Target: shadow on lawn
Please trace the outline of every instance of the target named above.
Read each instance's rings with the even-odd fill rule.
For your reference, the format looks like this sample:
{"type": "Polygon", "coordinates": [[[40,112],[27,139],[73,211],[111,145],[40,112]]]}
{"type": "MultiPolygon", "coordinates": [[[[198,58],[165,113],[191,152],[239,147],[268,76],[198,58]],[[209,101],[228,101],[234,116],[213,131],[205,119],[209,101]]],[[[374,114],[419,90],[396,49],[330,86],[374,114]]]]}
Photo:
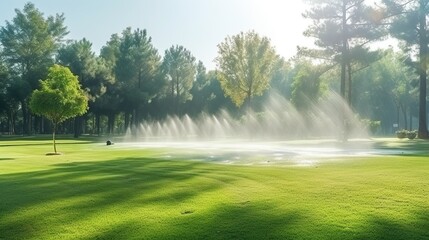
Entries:
{"type": "Polygon", "coordinates": [[[389,239],[397,240],[401,239],[406,240],[411,239],[415,240],[424,239],[429,239],[429,211],[425,210],[420,211],[422,212],[416,213],[414,217],[415,221],[411,220],[409,224],[405,225],[394,222],[388,219],[377,216],[372,217],[367,223],[366,230],[359,234],[356,239],[389,239]]]}
{"type": "Polygon", "coordinates": [[[298,227],[300,222],[304,220],[302,213],[298,212],[291,212],[274,214],[268,214],[264,211],[260,211],[255,204],[249,204],[249,206],[227,205],[215,209],[216,213],[211,214],[209,218],[199,214],[182,216],[168,223],[164,228],[154,232],[149,232],[143,237],[134,230],[142,227],[136,222],[129,221],[120,224],[105,233],[96,236],[97,239],[210,239],[297,239],[298,236],[302,236],[298,227]]]}
{"type": "Polygon", "coordinates": [[[98,239],[250,239],[324,239],[337,240],[354,239],[377,240],[381,239],[392,240],[419,240],[429,239],[429,211],[423,211],[415,215],[417,221],[412,221],[408,224],[401,224],[393,222],[387,218],[377,217],[369,217],[364,225],[362,229],[350,229],[338,227],[337,223],[325,224],[313,219],[309,213],[305,211],[282,211],[272,214],[260,209],[261,203],[253,204],[251,203],[247,206],[233,205],[229,204],[215,209],[216,212],[209,219],[202,215],[192,216],[182,216],[182,219],[177,219],[171,222],[163,228],[155,232],[151,232],[142,237],[138,229],[142,228],[141,223],[130,221],[126,221],[115,226],[105,232],[94,236],[98,239]],[[198,224],[199,228],[195,228],[195,224],[198,224]]]}
{"type": "MultiPolygon", "coordinates": [[[[165,202],[172,204],[179,203],[200,193],[213,190],[220,185],[216,182],[207,181],[199,185],[180,189],[180,183],[191,179],[202,174],[206,177],[211,177],[207,172],[211,169],[197,168],[202,163],[194,162],[169,162],[154,158],[127,158],[115,160],[98,162],[84,162],[60,164],[49,170],[32,172],[0,175],[0,188],[2,192],[0,196],[0,239],[12,237],[19,239],[26,239],[36,236],[41,219],[50,214],[50,203],[61,201],[71,201],[76,198],[86,199],[72,204],[65,210],[60,210],[65,214],[59,219],[65,223],[70,223],[77,220],[101,213],[106,208],[131,201],[137,198],[145,204],[161,204],[165,202]],[[22,217],[13,216],[24,209],[41,208],[45,211],[35,211],[22,217]],[[171,184],[177,184],[177,188],[171,188],[171,184]],[[169,188],[168,192],[164,188],[169,188]]],[[[227,183],[233,180],[226,175],[213,176],[214,180],[227,183]]],[[[52,208],[53,213],[59,209],[52,208]]]]}
{"type": "MultiPolygon", "coordinates": [[[[53,144],[52,140],[45,140],[44,142],[38,141],[30,142],[26,143],[18,142],[11,144],[9,141],[8,144],[1,144],[1,141],[0,144],[0,148],[3,147],[16,147],[20,146],[24,147],[33,146],[44,146],[51,145],[53,144]]],[[[57,146],[66,145],[88,144],[97,143],[101,143],[105,144],[104,142],[98,141],[77,140],[74,141],[76,142],[64,142],[60,139],[61,140],[56,140],[57,142],[57,146]]]]}
{"type": "Polygon", "coordinates": [[[374,146],[376,149],[387,150],[394,150],[396,151],[401,150],[404,152],[398,151],[400,152],[396,155],[415,156],[428,156],[429,154],[429,140],[415,139],[411,140],[406,139],[395,141],[374,142],[374,146]]]}
{"type": "Polygon", "coordinates": [[[209,193],[229,185],[240,179],[232,168],[219,168],[198,162],[184,161],[166,161],[155,158],[126,158],[107,161],[66,163],[55,165],[53,169],[31,172],[0,175],[0,239],[39,239],[51,235],[45,231],[52,231],[52,237],[62,233],[63,226],[82,226],[82,219],[95,219],[116,207],[116,211],[136,211],[137,221],[132,218],[122,219],[118,217],[108,225],[108,229],[99,229],[95,226],[86,226],[86,228],[95,228],[95,234],[87,238],[106,239],[305,239],[317,237],[323,239],[428,239],[429,212],[424,210],[414,216],[416,220],[406,224],[395,223],[379,216],[369,217],[362,229],[352,231],[338,228],[335,224],[321,223],[314,219],[312,209],[291,209],[287,211],[273,203],[248,201],[244,199],[236,203],[216,201],[209,206],[211,212],[183,212],[179,207],[172,215],[160,219],[159,228],[154,228],[146,217],[137,215],[139,209],[149,206],[154,206],[160,209],[177,206],[202,194],[209,193]],[[45,224],[51,225],[52,230],[46,230],[45,224]],[[192,182],[193,186],[185,185],[192,182]]]}

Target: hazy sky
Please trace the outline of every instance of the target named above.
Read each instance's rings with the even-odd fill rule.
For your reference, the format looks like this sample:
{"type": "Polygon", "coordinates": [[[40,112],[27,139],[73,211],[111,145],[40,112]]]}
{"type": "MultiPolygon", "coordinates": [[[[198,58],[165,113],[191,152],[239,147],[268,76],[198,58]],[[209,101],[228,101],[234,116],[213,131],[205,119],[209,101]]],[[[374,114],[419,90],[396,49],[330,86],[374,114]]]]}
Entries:
{"type": "MultiPolygon", "coordinates": [[[[311,45],[311,40],[303,37],[302,33],[309,24],[301,15],[306,7],[302,0],[289,1],[285,0],[32,0],[36,7],[47,16],[61,13],[65,13],[65,24],[70,32],[67,38],[77,40],[85,38],[92,42],[94,51],[98,54],[101,47],[106,44],[112,34],[121,32],[127,27],[146,29],[154,45],[162,56],[167,48],[177,44],[189,49],[196,58],[204,63],[208,69],[214,69],[215,65],[213,61],[217,54],[217,45],[229,35],[234,35],[242,31],[254,30],[261,35],[269,37],[279,54],[287,59],[296,54],[296,45],[311,45]]],[[[6,20],[11,21],[15,14],[15,8],[22,9],[27,0],[0,0],[0,26],[4,26],[6,20]]]]}

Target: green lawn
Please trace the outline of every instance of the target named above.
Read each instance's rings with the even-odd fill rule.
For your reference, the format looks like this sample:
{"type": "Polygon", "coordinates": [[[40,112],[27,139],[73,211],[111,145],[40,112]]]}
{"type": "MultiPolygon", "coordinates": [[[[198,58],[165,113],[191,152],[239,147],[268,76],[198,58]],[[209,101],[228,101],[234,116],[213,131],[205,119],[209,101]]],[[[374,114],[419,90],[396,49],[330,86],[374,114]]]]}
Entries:
{"type": "Polygon", "coordinates": [[[131,149],[105,146],[103,142],[92,139],[74,140],[59,140],[58,150],[65,154],[60,156],[44,156],[52,150],[51,140],[30,138],[14,139],[0,138],[0,239],[429,239],[429,155],[423,151],[429,148],[429,141],[412,141],[378,142],[379,147],[413,149],[421,150],[414,156],[407,155],[345,159],[341,161],[329,161],[308,167],[278,166],[244,166],[215,164],[192,160],[165,160],[161,149],[131,149]]]}

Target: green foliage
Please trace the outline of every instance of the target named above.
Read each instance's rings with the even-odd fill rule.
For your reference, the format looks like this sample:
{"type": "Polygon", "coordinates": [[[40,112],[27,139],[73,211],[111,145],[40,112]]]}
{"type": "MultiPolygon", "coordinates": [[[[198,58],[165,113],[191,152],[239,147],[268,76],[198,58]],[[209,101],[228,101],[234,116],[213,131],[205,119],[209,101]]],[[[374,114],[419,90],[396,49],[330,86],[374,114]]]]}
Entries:
{"type": "Polygon", "coordinates": [[[292,93],[291,86],[293,81],[293,77],[296,73],[296,68],[291,66],[292,61],[286,61],[282,58],[279,58],[276,63],[274,69],[271,81],[270,80],[270,85],[271,89],[279,93],[287,99],[291,99],[291,91],[292,93]]]}
{"type": "Polygon", "coordinates": [[[35,90],[31,96],[30,107],[35,114],[41,115],[52,121],[55,125],[62,122],[69,118],[84,114],[87,110],[88,100],[84,92],[81,88],[78,80],[67,67],[63,67],[59,65],[55,65],[50,68],[47,78],[39,83],[42,85],[40,90],[35,90]]]}
{"type": "Polygon", "coordinates": [[[415,139],[417,136],[418,131],[416,130],[412,130],[414,131],[408,131],[407,134],[407,138],[410,139],[415,139]]]}
{"type": "Polygon", "coordinates": [[[390,29],[390,32],[392,36],[403,41],[408,49],[414,45],[418,45],[420,44],[419,40],[420,28],[419,18],[421,17],[420,12],[422,10],[424,15],[429,13],[427,7],[427,3],[423,2],[419,0],[383,0],[387,17],[391,24],[389,25],[390,29]]]}
{"type": "Polygon", "coordinates": [[[374,135],[379,129],[381,125],[381,121],[379,121],[368,119],[361,119],[362,124],[368,129],[369,129],[370,133],[374,135]]]}
{"type": "Polygon", "coordinates": [[[271,78],[273,74],[273,70],[278,58],[273,47],[272,47],[269,39],[265,37],[260,37],[255,31],[250,31],[246,33],[242,33],[232,36],[228,36],[223,42],[218,45],[218,56],[216,59],[217,65],[219,69],[218,73],[219,80],[226,96],[230,97],[237,107],[240,107],[246,100],[250,103],[253,96],[261,96],[269,87],[271,78]]]}
{"type": "Polygon", "coordinates": [[[398,130],[395,132],[398,138],[401,139],[405,138],[407,135],[408,131],[404,129],[400,129],[402,130],[398,130]]]}
{"type": "Polygon", "coordinates": [[[192,99],[192,95],[190,93],[194,81],[196,76],[197,71],[195,61],[195,57],[191,53],[191,52],[182,46],[175,45],[171,47],[167,50],[165,52],[162,65],[162,70],[168,82],[167,92],[167,96],[174,101],[172,105],[175,109],[175,112],[178,113],[178,108],[180,103],[184,103],[188,100],[192,99]]]}
{"type": "Polygon", "coordinates": [[[148,113],[148,104],[161,93],[164,82],[160,72],[161,61],[157,49],[153,46],[151,37],[149,37],[146,30],[126,28],[121,35],[113,34],[107,44],[102,48],[100,56],[103,60],[104,68],[105,72],[111,71],[116,83],[106,84],[106,92],[94,105],[96,114],[108,114],[112,120],[116,114],[125,113],[125,131],[131,124],[130,119],[134,120],[133,124],[136,125],[142,120],[143,112],[148,113]]]}
{"type": "Polygon", "coordinates": [[[16,15],[11,22],[6,21],[6,25],[0,28],[0,41],[3,48],[3,56],[13,75],[14,81],[9,82],[11,89],[14,89],[10,97],[20,102],[23,120],[24,133],[28,134],[30,131],[28,104],[28,99],[32,91],[37,88],[38,80],[43,78],[47,75],[47,70],[53,63],[53,57],[62,42],[63,37],[68,33],[66,28],[63,24],[65,19],[63,15],[52,16],[45,18],[41,12],[31,3],[27,3],[22,10],[15,10],[16,15]]]}
{"type": "MultiPolygon", "coordinates": [[[[138,113],[142,104],[146,103],[157,94],[158,90],[156,82],[160,65],[160,57],[157,50],[153,46],[151,38],[147,34],[146,30],[137,29],[133,32],[130,27],[123,31],[118,46],[116,42],[112,42],[112,48],[118,47],[118,49],[113,51],[118,54],[115,58],[117,59],[114,68],[117,82],[119,83],[118,89],[122,97],[121,106],[127,112],[137,111],[138,113]]],[[[135,116],[135,120],[138,121],[141,116],[135,116]]]]}
{"type": "MultiPolygon", "coordinates": [[[[14,99],[11,95],[10,89],[11,91],[10,84],[11,80],[10,78],[10,74],[7,68],[3,62],[1,56],[1,50],[0,53],[0,120],[3,115],[7,116],[8,120],[9,127],[11,127],[11,132],[15,133],[13,125],[11,120],[15,112],[18,107],[18,104],[15,98],[14,99]]],[[[1,119],[0,122],[1,124],[1,119]]]]}
{"type": "Polygon", "coordinates": [[[104,63],[99,65],[104,67],[103,68],[99,67],[104,71],[105,75],[111,76],[111,80],[106,85],[106,93],[97,98],[92,106],[91,111],[94,111],[98,116],[101,114],[114,114],[119,113],[119,109],[123,99],[121,92],[121,88],[124,83],[118,81],[116,76],[117,66],[117,62],[120,55],[119,47],[121,40],[120,36],[117,34],[113,34],[110,39],[105,46],[103,46],[100,53],[100,57],[99,61],[104,63]]]}
{"type": "Polygon", "coordinates": [[[79,41],[73,41],[62,47],[58,52],[57,59],[61,65],[69,67],[73,74],[78,75],[80,83],[87,93],[89,98],[93,101],[105,93],[107,84],[113,82],[113,77],[106,68],[106,62],[99,58],[97,58],[92,50],[92,44],[85,38],[79,41]]]}
{"type": "Polygon", "coordinates": [[[297,63],[295,67],[297,72],[293,79],[292,87],[291,102],[296,106],[298,110],[305,110],[309,108],[312,104],[316,103],[320,96],[321,96],[320,71],[318,68],[307,61],[297,63]]]}
{"type": "Polygon", "coordinates": [[[352,73],[367,66],[377,60],[379,57],[376,51],[371,50],[368,45],[371,41],[378,40],[386,34],[384,27],[379,24],[381,20],[378,16],[382,16],[380,12],[366,5],[365,1],[357,0],[309,0],[307,1],[312,7],[303,14],[304,17],[313,20],[313,24],[304,32],[304,36],[315,38],[315,45],[319,48],[313,49],[303,48],[299,48],[299,54],[322,60],[332,65],[340,65],[341,69],[341,81],[340,92],[350,105],[352,92],[352,73]]]}
{"type": "MultiPolygon", "coordinates": [[[[62,47],[58,52],[57,58],[59,63],[70,68],[73,74],[77,75],[79,77],[79,81],[83,89],[85,90],[90,101],[91,106],[90,111],[92,111],[94,106],[94,102],[104,94],[107,92],[107,85],[112,84],[114,81],[113,75],[111,70],[104,59],[95,56],[94,52],[92,50],[92,44],[85,38],[79,41],[74,41],[68,42],[68,44],[62,47]]],[[[83,121],[79,118],[75,118],[74,123],[74,136],[79,137],[81,132],[83,121]]]]}
{"type": "Polygon", "coordinates": [[[200,61],[197,66],[197,73],[196,78],[194,82],[190,91],[192,95],[192,99],[186,103],[186,112],[192,116],[196,116],[202,113],[214,114],[218,113],[222,109],[226,109],[231,107],[232,103],[225,97],[221,87],[215,71],[206,72],[206,69],[202,62],[200,61]]]}
{"type": "Polygon", "coordinates": [[[423,0],[398,0],[394,1],[390,0],[384,0],[386,11],[391,16],[389,19],[391,23],[390,31],[393,36],[402,41],[403,45],[403,50],[413,57],[417,56],[418,63],[414,65],[419,75],[419,138],[429,138],[429,133],[427,127],[427,111],[426,107],[427,95],[427,75],[429,59],[428,57],[429,53],[428,45],[429,41],[428,37],[427,16],[429,13],[428,2],[423,0]]]}
{"type": "Polygon", "coordinates": [[[32,88],[37,87],[37,77],[41,77],[45,74],[46,68],[53,63],[52,57],[54,53],[59,47],[63,37],[68,33],[66,29],[63,25],[65,16],[61,15],[52,16],[45,19],[40,11],[31,3],[27,3],[24,7],[23,11],[16,10],[16,15],[12,22],[6,21],[6,26],[0,28],[0,41],[4,49],[3,54],[10,67],[17,69],[23,69],[22,75],[24,80],[28,82],[32,88]]]}
{"type": "Polygon", "coordinates": [[[417,136],[417,130],[413,130],[411,131],[403,129],[399,130],[398,130],[395,132],[397,137],[400,139],[407,138],[411,140],[416,138],[417,136]]]}
{"type": "Polygon", "coordinates": [[[394,131],[391,129],[393,124],[399,124],[403,128],[408,128],[409,123],[408,120],[410,115],[417,117],[416,105],[418,105],[418,99],[416,91],[412,87],[418,78],[414,71],[408,66],[403,63],[407,60],[407,56],[401,53],[396,53],[391,50],[387,50],[384,57],[369,67],[361,71],[355,75],[354,87],[356,90],[354,97],[354,107],[359,114],[365,118],[374,119],[379,119],[382,123],[381,127],[384,133],[388,133],[394,131]]]}
{"type": "Polygon", "coordinates": [[[53,65],[49,70],[47,79],[40,81],[41,88],[33,91],[30,100],[30,108],[35,114],[43,116],[50,120],[53,125],[53,138],[54,152],[57,154],[55,138],[56,128],[58,124],[70,118],[84,114],[87,110],[88,106],[88,100],[84,91],[82,90],[77,77],[73,75],[71,71],[66,67],[58,65],[53,65]]]}
{"type": "Polygon", "coordinates": [[[407,138],[411,140],[416,138],[417,136],[417,132],[418,134],[417,130],[413,130],[411,131],[404,129],[400,129],[402,130],[398,130],[395,132],[397,137],[398,138],[400,139],[407,138]]]}
{"type": "MultiPolygon", "coordinates": [[[[349,0],[307,0],[311,4],[304,16],[314,21],[304,34],[316,39],[316,49],[300,49],[301,54],[317,58],[319,60],[305,63],[300,55],[288,62],[276,56],[268,38],[261,37],[253,31],[226,38],[218,47],[217,70],[208,72],[201,62],[196,68],[195,60],[190,51],[181,46],[176,45],[166,50],[163,62],[146,30],[126,28],[122,33],[114,34],[102,49],[99,58],[92,50],[92,44],[85,38],[81,40],[63,41],[67,31],[64,25],[64,15],[46,17],[31,3],[26,4],[22,10],[16,10],[16,16],[0,28],[0,131],[15,133],[38,133],[44,128],[40,117],[32,116],[28,108],[29,97],[38,84],[39,79],[46,79],[48,66],[52,66],[54,59],[63,66],[67,66],[78,78],[89,99],[90,114],[82,117],[97,123],[105,123],[107,118],[123,122],[123,133],[132,121],[136,124],[145,119],[161,119],[171,113],[197,115],[202,112],[215,113],[223,109],[233,109],[244,104],[250,106],[256,111],[261,111],[270,93],[276,92],[293,102],[298,109],[304,110],[323,94],[325,82],[332,90],[346,91],[352,105],[365,119],[380,119],[383,134],[392,134],[392,123],[399,123],[400,127],[411,129],[415,117],[425,118],[426,114],[419,114],[418,104],[423,95],[419,94],[424,85],[419,85],[417,73],[421,74],[420,83],[425,72],[421,67],[426,65],[420,55],[421,43],[427,30],[420,20],[427,15],[427,8],[421,8],[426,1],[386,0],[386,9],[373,9],[368,6],[369,1],[349,0]],[[367,43],[383,35],[385,28],[376,26],[388,26],[383,18],[387,13],[392,35],[402,40],[403,48],[409,55],[389,53],[380,60],[381,54],[368,48],[367,43]]],[[[232,111],[238,115],[240,111],[232,111]]]]}
{"type": "MultiPolygon", "coordinates": [[[[27,3],[24,7],[23,11],[16,10],[16,15],[12,22],[6,21],[6,26],[1,28],[0,33],[0,39],[4,49],[4,55],[10,63],[14,62],[18,64],[29,64],[33,63],[37,60],[43,60],[38,64],[45,63],[49,63],[54,52],[59,46],[61,39],[68,33],[66,29],[63,25],[64,21],[64,15],[57,15],[55,18],[51,16],[46,19],[44,18],[42,13],[31,3],[27,3]],[[30,63],[25,63],[24,60],[30,60],[30,63]],[[25,49],[28,51],[23,51],[25,49]]],[[[26,66],[29,67],[38,67],[36,66],[26,66]]]]}

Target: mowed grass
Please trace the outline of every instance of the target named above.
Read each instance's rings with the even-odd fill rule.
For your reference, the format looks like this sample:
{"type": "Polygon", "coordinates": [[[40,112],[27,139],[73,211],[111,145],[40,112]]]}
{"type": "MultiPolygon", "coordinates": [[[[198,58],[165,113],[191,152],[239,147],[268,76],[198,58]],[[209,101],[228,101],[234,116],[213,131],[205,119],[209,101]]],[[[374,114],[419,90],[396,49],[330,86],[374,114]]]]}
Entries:
{"type": "Polygon", "coordinates": [[[307,167],[275,166],[241,166],[216,164],[193,160],[168,160],[163,158],[163,150],[109,147],[93,139],[73,140],[59,140],[58,149],[65,155],[57,156],[44,156],[53,150],[49,139],[0,139],[0,239],[429,239],[429,156],[423,152],[429,148],[429,143],[424,141],[407,142],[379,143],[387,148],[402,148],[410,150],[414,144],[421,152],[417,155],[350,158],[307,167]]]}

